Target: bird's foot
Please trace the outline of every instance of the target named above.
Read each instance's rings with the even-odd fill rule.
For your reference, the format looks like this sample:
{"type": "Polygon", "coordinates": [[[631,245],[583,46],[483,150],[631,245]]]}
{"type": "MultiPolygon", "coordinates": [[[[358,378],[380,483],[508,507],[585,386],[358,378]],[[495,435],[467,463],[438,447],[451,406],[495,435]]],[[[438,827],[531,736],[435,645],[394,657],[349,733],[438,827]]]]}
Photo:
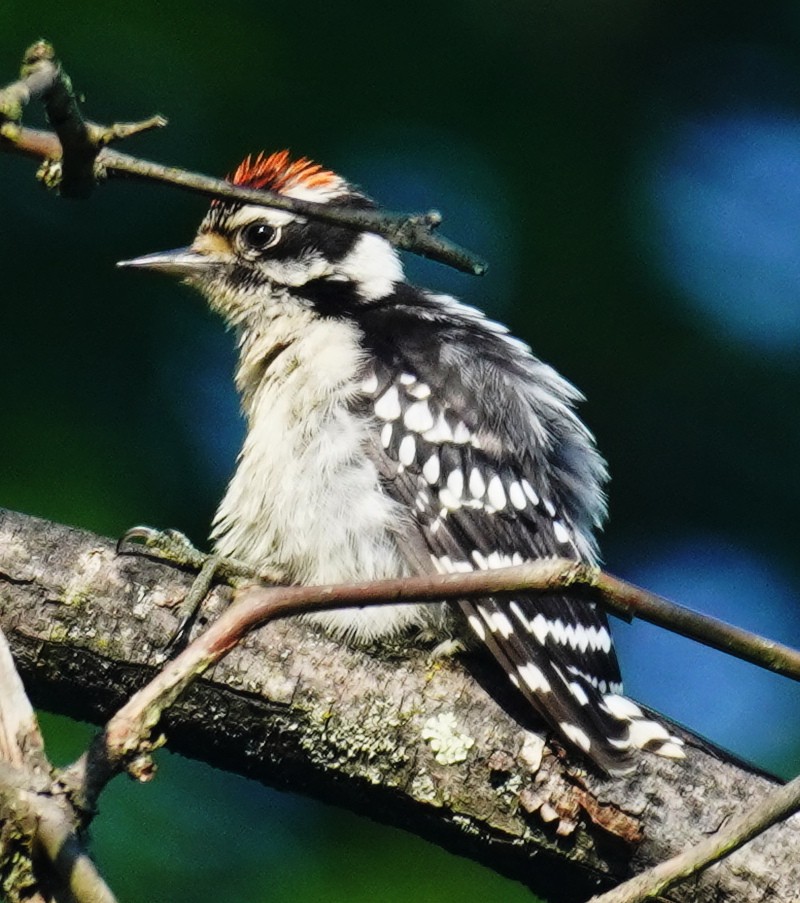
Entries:
{"type": "Polygon", "coordinates": [[[190,633],[204,600],[215,582],[223,582],[233,587],[240,583],[263,579],[252,568],[237,560],[199,551],[184,534],[174,529],[160,530],[145,526],[137,526],[126,531],[117,543],[117,554],[141,550],[162,560],[198,572],[187,594],[180,604],[178,627],[166,645],[165,652],[171,658],[178,654],[187,644],[190,633]]]}
{"type": "Polygon", "coordinates": [[[211,559],[217,563],[211,576],[234,587],[242,579],[255,580],[261,577],[252,567],[234,559],[203,552],[195,547],[186,535],[175,529],[160,530],[144,525],[128,529],[117,542],[117,552],[134,551],[130,548],[124,549],[126,545],[138,547],[160,559],[184,568],[201,572],[211,559]]]}

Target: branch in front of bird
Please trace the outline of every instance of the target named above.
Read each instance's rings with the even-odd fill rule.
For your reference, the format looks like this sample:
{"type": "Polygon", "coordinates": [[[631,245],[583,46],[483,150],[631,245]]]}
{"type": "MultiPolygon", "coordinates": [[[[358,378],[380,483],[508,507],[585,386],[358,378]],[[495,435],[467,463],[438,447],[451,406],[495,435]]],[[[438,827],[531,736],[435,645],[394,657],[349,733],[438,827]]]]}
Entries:
{"type": "Polygon", "coordinates": [[[432,210],[422,214],[391,213],[387,211],[350,209],[291,198],[275,192],[242,188],[229,182],[108,150],[107,144],[166,124],[167,120],[158,115],[137,123],[122,123],[104,127],[84,120],[70,80],[56,59],[52,46],[43,40],[29,47],[24,56],[22,77],[0,91],[0,149],[45,160],[38,177],[49,188],[57,188],[63,197],[88,198],[98,182],[108,177],[124,177],[168,184],[210,197],[254,203],[381,235],[396,247],[436,261],[473,275],[483,275],[488,265],[474,253],[435,233],[442,220],[438,211],[432,210]],[[19,123],[25,103],[40,97],[55,133],[24,128],[19,123]]]}
{"type": "Polygon", "coordinates": [[[437,574],[332,586],[245,587],[237,594],[241,600],[249,599],[253,605],[252,615],[255,620],[265,611],[267,618],[327,608],[451,600],[524,591],[547,593],[560,590],[576,593],[592,593],[592,598],[613,614],[628,621],[639,618],[793,680],[800,681],[800,651],[712,617],[689,609],[612,575],[594,566],[563,558],[547,558],[512,567],[462,573],[437,574]]]}
{"type": "Polygon", "coordinates": [[[636,616],[788,677],[800,681],[800,652],[685,608],[598,569],[569,559],[549,558],[510,568],[324,586],[282,586],[250,585],[238,591],[231,606],[112,717],[100,737],[101,744],[65,770],[71,787],[84,787],[80,804],[90,811],[106,782],[124,769],[142,781],[151,776],[150,753],[160,743],[151,739],[162,715],[195,680],[240,643],[249,632],[275,618],[329,608],[450,600],[520,591],[549,592],[556,590],[589,593],[612,612],[628,619],[636,616]]]}

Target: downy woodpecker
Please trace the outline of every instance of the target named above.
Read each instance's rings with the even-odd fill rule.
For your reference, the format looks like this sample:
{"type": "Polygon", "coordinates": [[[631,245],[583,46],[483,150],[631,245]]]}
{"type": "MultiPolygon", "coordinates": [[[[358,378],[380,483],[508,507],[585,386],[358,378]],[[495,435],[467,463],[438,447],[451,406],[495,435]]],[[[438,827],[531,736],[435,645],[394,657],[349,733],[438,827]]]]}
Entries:
{"type": "MultiPolygon", "coordinates": [[[[239,352],[235,378],[248,428],[237,467],[215,517],[212,535],[217,552],[261,569],[277,566],[296,583],[319,584],[501,567],[555,554],[594,563],[597,553],[593,531],[604,520],[606,468],[590,433],[573,411],[582,395],[505,328],[454,298],[408,284],[396,251],[382,237],[256,205],[214,200],[190,248],[138,258],[125,264],[173,273],[200,291],[236,334],[239,352]]],[[[441,640],[473,636],[487,647],[528,702],[563,739],[611,774],[631,770],[636,747],[672,757],[682,757],[681,742],[623,695],[618,666],[605,615],[592,603],[560,594],[464,600],[456,605],[392,605],[318,613],[310,618],[330,634],[361,644],[423,632],[441,640]]],[[[235,184],[332,205],[372,208],[374,203],[340,176],[285,151],[246,159],[229,179],[235,184]]]]}

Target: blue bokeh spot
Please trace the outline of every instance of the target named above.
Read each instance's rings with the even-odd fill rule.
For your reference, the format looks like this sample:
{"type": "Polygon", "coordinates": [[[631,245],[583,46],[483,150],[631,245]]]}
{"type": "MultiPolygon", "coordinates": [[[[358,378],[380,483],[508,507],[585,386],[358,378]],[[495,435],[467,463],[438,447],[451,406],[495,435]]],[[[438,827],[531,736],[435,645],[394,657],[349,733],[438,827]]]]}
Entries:
{"type": "MultiPolygon", "coordinates": [[[[624,676],[626,692],[726,748],[768,767],[778,767],[792,748],[799,752],[797,726],[800,722],[800,685],[727,655],[643,622],[627,625],[614,622],[615,636],[624,676]]],[[[775,564],[716,538],[699,537],[654,549],[640,549],[625,569],[625,578],[684,605],[793,646],[800,631],[800,606],[797,592],[775,564]]]]}
{"type": "Polygon", "coordinates": [[[707,318],[711,327],[763,354],[795,351],[800,344],[800,122],[787,112],[735,111],[678,120],[667,143],[659,147],[643,168],[643,187],[647,216],[640,235],[661,276],[707,318]]]}

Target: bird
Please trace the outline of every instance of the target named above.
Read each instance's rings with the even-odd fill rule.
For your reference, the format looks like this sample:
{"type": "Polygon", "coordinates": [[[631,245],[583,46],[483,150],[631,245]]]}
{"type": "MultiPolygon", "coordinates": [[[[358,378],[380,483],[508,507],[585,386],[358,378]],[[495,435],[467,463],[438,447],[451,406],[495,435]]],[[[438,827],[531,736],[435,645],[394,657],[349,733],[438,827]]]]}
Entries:
{"type": "MultiPolygon", "coordinates": [[[[201,293],[234,334],[239,352],[234,375],[247,430],[234,472],[213,520],[211,538],[216,552],[255,569],[278,568],[292,583],[314,585],[497,568],[555,556],[593,564],[599,560],[596,533],[605,520],[607,469],[591,433],[575,412],[583,395],[504,326],[452,296],[410,284],[396,249],[379,234],[255,203],[214,198],[190,247],[142,256],[119,265],[174,274],[201,293]]],[[[314,627],[351,644],[417,643],[420,635],[445,646],[463,644],[487,648],[510,682],[566,748],[579,752],[606,774],[623,774],[636,767],[640,748],[669,758],[682,758],[682,741],[624,693],[607,617],[594,601],[561,592],[519,594],[463,600],[455,604],[392,604],[303,615],[314,627]]],[[[374,210],[378,205],[358,187],[322,165],[283,151],[246,157],[227,178],[235,185],[340,208],[374,210]]]]}

